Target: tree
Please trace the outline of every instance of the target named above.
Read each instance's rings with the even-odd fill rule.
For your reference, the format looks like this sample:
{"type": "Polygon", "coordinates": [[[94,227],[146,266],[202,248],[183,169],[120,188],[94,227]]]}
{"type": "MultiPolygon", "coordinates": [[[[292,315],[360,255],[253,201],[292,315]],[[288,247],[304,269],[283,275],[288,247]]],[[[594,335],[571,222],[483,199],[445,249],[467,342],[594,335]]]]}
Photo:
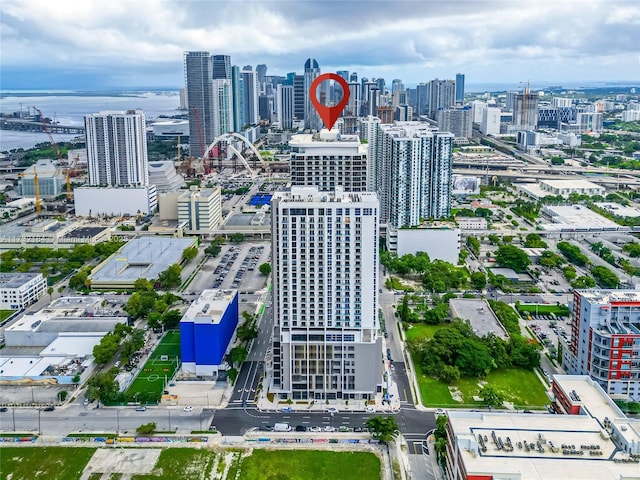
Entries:
{"type": "Polygon", "coordinates": [[[489,209],[481,207],[475,209],[475,216],[477,217],[490,218],[493,214],[493,212],[489,209]]]}
{"type": "Polygon", "coordinates": [[[394,417],[390,416],[375,416],[370,418],[366,421],[366,425],[373,436],[373,437],[381,442],[386,443],[395,438],[399,432],[399,427],[394,417]]]}
{"type": "Polygon", "coordinates": [[[232,348],[229,354],[229,357],[232,365],[239,364],[243,363],[246,359],[248,355],[247,349],[243,346],[237,346],[232,348]]]}
{"type": "Polygon", "coordinates": [[[529,233],[526,237],[524,244],[525,248],[546,248],[548,247],[547,243],[543,241],[540,235],[535,233],[529,233]]]}
{"type": "Polygon", "coordinates": [[[100,401],[104,403],[115,401],[119,395],[119,383],[114,379],[119,369],[113,368],[108,371],[97,374],[88,382],[88,395],[89,397],[100,401]]]}
{"type": "Polygon", "coordinates": [[[581,289],[592,288],[596,286],[596,281],[592,278],[588,276],[581,276],[577,278],[572,282],[571,281],[571,286],[575,289],[581,289]]]}
{"type": "Polygon", "coordinates": [[[173,264],[164,271],[160,273],[158,277],[158,281],[161,287],[166,289],[170,289],[179,287],[181,283],[181,274],[182,268],[177,264],[173,264]]]}
{"type": "Polygon", "coordinates": [[[469,236],[467,239],[466,244],[469,249],[476,257],[479,256],[480,252],[480,242],[476,237],[469,236]]]}
{"type": "Polygon", "coordinates": [[[487,384],[480,390],[479,395],[483,400],[484,404],[490,407],[499,408],[503,406],[504,402],[504,398],[503,394],[490,384],[487,384]]]}
{"type": "Polygon", "coordinates": [[[270,264],[265,262],[259,266],[259,270],[262,275],[267,276],[271,273],[272,268],[270,264]]]}
{"type": "Polygon", "coordinates": [[[140,425],[140,426],[136,428],[136,432],[140,434],[143,434],[148,435],[153,434],[157,427],[157,425],[154,421],[149,423],[140,425]]]}
{"type": "Polygon", "coordinates": [[[205,253],[212,256],[212,257],[216,257],[221,251],[221,247],[219,243],[215,241],[212,241],[210,246],[206,247],[205,249],[205,253]]]}
{"type": "Polygon", "coordinates": [[[145,278],[139,278],[135,280],[134,285],[134,291],[139,292],[149,292],[154,290],[154,287],[152,282],[145,278]]]}
{"type": "Polygon", "coordinates": [[[173,309],[166,312],[162,315],[161,322],[165,330],[168,330],[178,328],[182,315],[180,311],[176,309],[173,309]]]}
{"type": "Polygon", "coordinates": [[[625,244],[622,249],[625,252],[631,257],[640,257],[640,243],[635,242],[632,242],[625,244]]]}
{"type": "Polygon", "coordinates": [[[61,295],[65,288],[63,284],[62,286],[59,286],[57,290],[60,295],[61,295]]]}
{"type": "Polygon", "coordinates": [[[51,301],[53,292],[54,292],[54,287],[52,286],[48,286],[47,291],[48,294],[50,298],[50,302],[51,301]]]}
{"type": "Polygon", "coordinates": [[[240,243],[244,241],[245,239],[245,235],[241,233],[234,233],[230,235],[230,241],[234,243],[240,243]]]}
{"type": "Polygon", "coordinates": [[[143,317],[149,314],[155,305],[157,294],[155,290],[148,292],[134,292],[129,299],[123,308],[133,319],[143,317]]]}
{"type": "Polygon", "coordinates": [[[111,333],[104,336],[98,344],[94,346],[93,351],[94,360],[98,365],[102,365],[110,361],[113,357],[117,351],[119,347],[119,337],[111,333]]]}
{"type": "Polygon", "coordinates": [[[189,247],[183,251],[182,257],[187,263],[194,259],[197,256],[198,252],[198,248],[196,247],[189,247]]]}
{"type": "Polygon", "coordinates": [[[237,369],[235,368],[229,368],[231,369],[227,370],[227,376],[232,385],[233,384],[234,384],[237,378],[239,373],[237,369]]]}
{"type": "Polygon", "coordinates": [[[80,382],[81,378],[81,377],[79,373],[76,373],[72,379],[72,383],[77,385],[80,382]]]}
{"type": "Polygon", "coordinates": [[[558,267],[559,266],[566,262],[563,258],[549,250],[546,250],[542,252],[539,260],[539,264],[545,267],[552,268],[558,267]]]}
{"type": "Polygon", "coordinates": [[[521,249],[512,245],[501,245],[497,250],[495,254],[496,262],[504,267],[511,268],[517,272],[524,272],[531,263],[526,253],[521,249]]]}
{"type": "Polygon", "coordinates": [[[484,272],[478,271],[477,272],[473,272],[470,276],[470,280],[476,291],[477,290],[482,291],[485,287],[487,282],[486,275],[484,272]]]}
{"type": "Polygon", "coordinates": [[[591,273],[594,277],[596,282],[603,288],[616,288],[620,282],[619,278],[616,274],[606,267],[602,266],[596,266],[591,269],[591,273]]]}

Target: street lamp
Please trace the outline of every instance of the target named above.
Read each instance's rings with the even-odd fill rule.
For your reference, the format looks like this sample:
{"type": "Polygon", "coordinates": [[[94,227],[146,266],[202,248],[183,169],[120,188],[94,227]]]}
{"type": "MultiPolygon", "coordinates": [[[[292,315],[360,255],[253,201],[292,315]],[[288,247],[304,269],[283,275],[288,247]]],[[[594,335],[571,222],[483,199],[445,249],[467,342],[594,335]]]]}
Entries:
{"type": "Polygon", "coordinates": [[[117,407],[116,409],[117,423],[116,436],[119,432],[119,410],[117,407]]]}
{"type": "Polygon", "coordinates": [[[15,416],[15,407],[12,407],[13,426],[13,430],[14,432],[16,431],[15,416]]]}
{"type": "Polygon", "coordinates": [[[42,434],[41,433],[41,408],[38,408],[38,435],[42,434]]]}

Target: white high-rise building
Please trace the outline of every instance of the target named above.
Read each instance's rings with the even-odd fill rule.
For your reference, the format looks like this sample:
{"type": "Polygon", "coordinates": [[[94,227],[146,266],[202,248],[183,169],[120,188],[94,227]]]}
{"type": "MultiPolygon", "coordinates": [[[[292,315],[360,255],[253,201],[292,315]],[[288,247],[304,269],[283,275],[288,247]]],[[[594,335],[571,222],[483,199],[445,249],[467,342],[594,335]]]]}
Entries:
{"type": "Polygon", "coordinates": [[[348,193],[338,187],[335,192],[322,192],[315,187],[292,187],[291,192],[277,192],[272,199],[273,303],[274,307],[273,372],[270,391],[279,393],[283,398],[323,400],[336,399],[372,399],[382,383],[382,340],[378,333],[377,293],[378,237],[378,200],[375,193],[348,193]]]}
{"type": "Polygon", "coordinates": [[[583,112],[577,114],[576,122],[580,127],[580,132],[590,132],[599,133],[603,131],[603,113],[599,112],[583,112]]]}
{"type": "Polygon", "coordinates": [[[381,123],[381,118],[372,116],[358,118],[358,129],[360,140],[366,142],[367,150],[367,191],[377,191],[382,182],[381,175],[382,168],[378,161],[379,157],[377,153],[378,141],[378,135],[379,131],[378,127],[381,123]]]}
{"type": "Polygon", "coordinates": [[[259,86],[256,72],[245,67],[240,73],[242,79],[244,114],[244,119],[245,125],[255,125],[259,123],[259,86]]]}
{"type": "Polygon", "coordinates": [[[485,135],[499,135],[500,131],[501,109],[496,107],[488,107],[483,110],[483,114],[481,123],[480,128],[481,133],[485,135]]]}
{"type": "Polygon", "coordinates": [[[222,134],[232,132],[234,123],[233,110],[233,102],[232,85],[230,80],[222,79],[212,80],[213,94],[213,134],[214,138],[222,134]]]}
{"type": "Polygon", "coordinates": [[[187,234],[209,234],[219,226],[222,221],[221,196],[221,188],[217,187],[212,189],[192,190],[188,190],[178,196],[177,203],[178,222],[186,225],[185,230],[187,234]]]}
{"type": "Polygon", "coordinates": [[[488,107],[487,103],[479,100],[473,100],[471,103],[472,113],[473,119],[473,123],[480,124],[482,121],[484,110],[488,107]]]}
{"type": "Polygon", "coordinates": [[[291,85],[284,85],[280,84],[277,86],[276,103],[276,113],[281,129],[288,130],[292,130],[294,111],[294,87],[291,85]]]}
{"type": "Polygon", "coordinates": [[[85,124],[89,185],[96,186],[149,186],[145,114],[140,110],[129,110],[127,111],[106,111],[95,114],[85,115],[85,124]]]}
{"type": "Polygon", "coordinates": [[[289,145],[291,151],[290,166],[291,184],[298,186],[316,186],[322,191],[332,191],[339,186],[350,192],[361,192],[367,190],[367,146],[362,144],[357,135],[340,135],[335,127],[331,132],[325,129],[315,134],[301,134],[292,136],[289,145]]]}
{"type": "Polygon", "coordinates": [[[572,106],[573,102],[574,101],[570,98],[558,97],[553,97],[552,102],[552,106],[556,108],[568,108],[572,106]]]}
{"type": "Polygon", "coordinates": [[[451,207],[453,134],[435,130],[427,124],[416,122],[404,122],[391,125],[379,125],[377,153],[381,170],[378,174],[382,182],[378,189],[381,203],[381,213],[382,221],[395,228],[420,226],[422,219],[438,219],[450,216],[451,207]]]}
{"type": "Polygon", "coordinates": [[[361,87],[359,82],[349,82],[349,89],[350,95],[345,111],[345,116],[359,116],[361,104],[361,87]]]}

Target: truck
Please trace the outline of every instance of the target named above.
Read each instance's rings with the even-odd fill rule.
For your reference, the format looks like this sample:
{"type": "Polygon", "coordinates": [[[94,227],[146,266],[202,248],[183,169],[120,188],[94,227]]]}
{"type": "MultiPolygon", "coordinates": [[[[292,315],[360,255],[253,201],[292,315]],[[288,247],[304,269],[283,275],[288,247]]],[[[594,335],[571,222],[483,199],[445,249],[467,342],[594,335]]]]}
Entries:
{"type": "Polygon", "coordinates": [[[292,428],[288,423],[275,423],[274,426],[274,431],[279,432],[289,432],[293,429],[292,428]]]}

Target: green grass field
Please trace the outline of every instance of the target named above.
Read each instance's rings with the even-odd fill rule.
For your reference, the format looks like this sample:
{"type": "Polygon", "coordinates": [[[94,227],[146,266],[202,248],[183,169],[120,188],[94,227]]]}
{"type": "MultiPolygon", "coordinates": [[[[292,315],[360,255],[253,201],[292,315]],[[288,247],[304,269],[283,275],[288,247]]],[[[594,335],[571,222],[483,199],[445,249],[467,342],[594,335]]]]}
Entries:
{"type": "Polygon", "coordinates": [[[407,340],[415,339],[432,338],[436,331],[442,328],[447,328],[443,325],[433,325],[421,323],[411,324],[411,328],[405,328],[405,335],[407,340]]]}
{"type": "Polygon", "coordinates": [[[149,358],[136,378],[128,389],[126,395],[134,395],[138,392],[147,392],[162,393],[165,383],[165,379],[169,380],[173,377],[179,366],[178,360],[180,353],[180,335],[178,331],[169,331],[164,337],[161,342],[151,354],[149,358]],[[161,360],[162,355],[167,355],[169,360],[161,360]]]}
{"type": "Polygon", "coordinates": [[[519,304],[515,306],[519,313],[544,314],[548,314],[552,313],[556,315],[561,315],[568,316],[570,313],[568,307],[564,305],[536,304],[519,304]]]}
{"type": "Polygon", "coordinates": [[[10,317],[16,311],[12,310],[0,310],[0,322],[1,322],[10,317]]]}
{"type": "Polygon", "coordinates": [[[205,479],[210,478],[210,474],[216,457],[216,453],[210,450],[184,448],[163,449],[155,466],[155,470],[163,472],[159,475],[152,474],[146,475],[141,474],[131,476],[132,480],[171,480],[194,479],[205,479]]]}
{"type": "MultiPolygon", "coordinates": [[[[249,457],[239,458],[245,450],[237,449],[226,450],[224,454],[207,449],[183,448],[164,448],[161,453],[152,473],[132,475],[131,480],[196,480],[222,477],[226,462],[232,462],[226,476],[228,480],[380,480],[381,467],[379,457],[367,452],[340,452],[309,450],[271,450],[255,449],[249,457]]],[[[79,480],[96,449],[87,447],[26,447],[0,447],[0,480],[79,480]]],[[[108,472],[91,472],[90,479],[107,478],[114,480],[121,479],[123,474],[108,472]]]]}
{"type": "Polygon", "coordinates": [[[79,479],[83,470],[96,450],[95,448],[40,447],[3,447],[0,450],[1,465],[0,480],[72,480],[79,479]]]}
{"type": "Polygon", "coordinates": [[[380,460],[374,454],[365,452],[342,452],[299,450],[270,450],[255,449],[251,456],[243,459],[240,466],[239,480],[372,480],[379,479],[381,469],[380,460]]]}

